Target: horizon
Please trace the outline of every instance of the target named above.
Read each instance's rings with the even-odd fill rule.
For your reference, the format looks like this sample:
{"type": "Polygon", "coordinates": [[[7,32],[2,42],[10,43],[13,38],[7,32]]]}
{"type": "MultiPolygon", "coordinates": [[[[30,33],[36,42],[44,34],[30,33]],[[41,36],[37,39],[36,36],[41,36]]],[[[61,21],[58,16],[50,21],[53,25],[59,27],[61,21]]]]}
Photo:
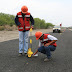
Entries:
{"type": "Polygon", "coordinates": [[[38,0],[40,1],[34,0],[20,0],[22,1],[16,0],[5,0],[7,1],[3,0],[0,2],[0,12],[8,14],[15,15],[17,14],[17,12],[21,11],[21,7],[24,5],[26,5],[28,7],[28,11],[31,13],[34,18],[37,18],[44,19],[46,22],[51,23],[55,25],[58,25],[62,23],[63,28],[64,27],[68,27],[72,26],[71,20],[72,22],[71,18],[72,20],[72,13],[71,15],[72,11],[71,8],[72,10],[72,3],[71,5],[72,1],[70,0],[67,1],[63,0],[58,1],[56,0],[38,0]]]}

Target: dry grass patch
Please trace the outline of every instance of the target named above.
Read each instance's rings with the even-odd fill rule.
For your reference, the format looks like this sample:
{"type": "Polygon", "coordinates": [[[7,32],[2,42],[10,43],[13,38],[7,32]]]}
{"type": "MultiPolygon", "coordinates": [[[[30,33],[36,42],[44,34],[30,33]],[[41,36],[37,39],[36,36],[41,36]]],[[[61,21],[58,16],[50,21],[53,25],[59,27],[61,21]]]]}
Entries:
{"type": "Polygon", "coordinates": [[[0,26],[0,31],[4,31],[2,30],[9,31],[13,31],[18,29],[19,28],[15,25],[12,26],[8,25],[3,25],[5,26],[0,26]]]}

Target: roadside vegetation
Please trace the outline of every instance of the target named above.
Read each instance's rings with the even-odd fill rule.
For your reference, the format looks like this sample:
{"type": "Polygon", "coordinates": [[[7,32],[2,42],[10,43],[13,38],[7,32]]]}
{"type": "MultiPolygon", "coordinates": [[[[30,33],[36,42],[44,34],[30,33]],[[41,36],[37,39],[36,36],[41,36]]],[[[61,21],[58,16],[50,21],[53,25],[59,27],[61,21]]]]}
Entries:
{"type": "MultiPolygon", "coordinates": [[[[2,13],[0,13],[0,32],[2,30],[6,30],[10,31],[18,29],[17,28],[17,27],[14,20],[15,18],[15,16],[13,15],[2,13]]],[[[35,23],[34,28],[35,29],[43,29],[52,28],[54,25],[51,23],[46,23],[44,19],[36,18],[34,18],[35,23]]]]}

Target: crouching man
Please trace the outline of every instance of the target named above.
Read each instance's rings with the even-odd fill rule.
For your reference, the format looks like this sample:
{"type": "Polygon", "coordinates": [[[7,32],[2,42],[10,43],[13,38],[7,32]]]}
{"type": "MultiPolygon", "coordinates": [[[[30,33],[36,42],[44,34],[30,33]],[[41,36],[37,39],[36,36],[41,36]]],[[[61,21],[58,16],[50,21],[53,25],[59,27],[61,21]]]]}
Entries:
{"type": "Polygon", "coordinates": [[[35,33],[36,40],[40,39],[39,40],[39,47],[37,51],[32,55],[34,55],[38,52],[40,52],[47,55],[47,57],[43,60],[45,61],[47,61],[51,60],[51,51],[55,51],[57,46],[56,41],[59,40],[55,37],[49,34],[41,34],[43,33],[39,31],[35,33]]]}

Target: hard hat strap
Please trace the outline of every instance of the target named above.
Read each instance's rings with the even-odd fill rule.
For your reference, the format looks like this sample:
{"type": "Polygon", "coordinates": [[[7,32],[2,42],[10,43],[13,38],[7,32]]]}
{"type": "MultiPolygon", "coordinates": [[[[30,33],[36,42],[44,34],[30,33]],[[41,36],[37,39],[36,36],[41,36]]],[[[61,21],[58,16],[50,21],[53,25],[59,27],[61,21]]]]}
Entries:
{"type": "Polygon", "coordinates": [[[39,39],[44,35],[43,33],[39,39]]]}

